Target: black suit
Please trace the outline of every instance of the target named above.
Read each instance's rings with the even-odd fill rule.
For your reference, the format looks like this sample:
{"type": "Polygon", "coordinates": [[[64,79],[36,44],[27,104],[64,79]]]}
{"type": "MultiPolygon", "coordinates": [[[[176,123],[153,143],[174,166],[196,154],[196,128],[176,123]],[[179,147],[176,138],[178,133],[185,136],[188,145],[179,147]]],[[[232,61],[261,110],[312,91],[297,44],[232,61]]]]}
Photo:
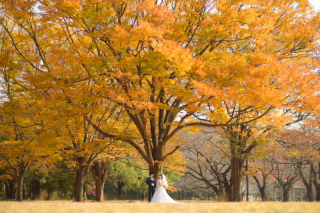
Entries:
{"type": "Polygon", "coordinates": [[[152,197],[154,194],[156,186],[155,180],[153,177],[151,180],[151,177],[148,177],[146,181],[146,185],[147,183],[149,187],[149,202],[150,202],[152,197]]]}

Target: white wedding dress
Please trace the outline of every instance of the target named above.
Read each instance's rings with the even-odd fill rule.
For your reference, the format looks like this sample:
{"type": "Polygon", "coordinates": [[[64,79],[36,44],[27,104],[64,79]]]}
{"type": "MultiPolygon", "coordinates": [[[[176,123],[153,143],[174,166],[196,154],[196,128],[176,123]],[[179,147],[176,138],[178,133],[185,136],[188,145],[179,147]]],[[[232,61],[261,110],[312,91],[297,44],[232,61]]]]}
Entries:
{"type": "Polygon", "coordinates": [[[162,179],[158,179],[156,184],[157,188],[151,200],[151,203],[180,203],[175,201],[168,195],[168,194],[164,187],[165,186],[167,186],[166,180],[162,179]]]}

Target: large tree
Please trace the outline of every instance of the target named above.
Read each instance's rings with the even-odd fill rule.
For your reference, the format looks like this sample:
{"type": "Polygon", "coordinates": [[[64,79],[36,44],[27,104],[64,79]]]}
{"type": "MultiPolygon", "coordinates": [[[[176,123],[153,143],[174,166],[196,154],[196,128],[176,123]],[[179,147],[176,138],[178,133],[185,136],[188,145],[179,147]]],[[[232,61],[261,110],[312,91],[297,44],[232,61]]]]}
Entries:
{"type": "Polygon", "coordinates": [[[2,29],[1,34],[0,60],[1,66],[0,74],[1,78],[1,99],[0,114],[1,118],[0,123],[0,132],[2,140],[0,143],[0,148],[1,164],[7,166],[14,172],[14,176],[17,180],[17,200],[22,202],[23,198],[22,194],[23,188],[23,183],[26,172],[32,166],[41,164],[45,158],[51,157],[55,158],[57,156],[52,151],[55,147],[53,142],[56,141],[48,133],[50,127],[45,119],[47,115],[46,104],[33,98],[38,95],[33,92],[24,78],[25,74],[23,66],[25,65],[13,52],[12,48],[8,45],[9,39],[2,29]]]}
{"type": "Polygon", "coordinates": [[[316,104],[317,78],[311,70],[318,66],[318,58],[314,57],[318,48],[317,42],[318,22],[318,15],[313,12],[307,1],[281,1],[255,2],[256,6],[252,5],[254,1],[231,1],[228,10],[234,19],[233,31],[227,31],[227,35],[232,42],[219,46],[211,51],[204,52],[201,57],[207,59],[206,69],[207,69],[205,80],[199,84],[194,84],[197,89],[208,98],[206,109],[209,115],[204,112],[195,116],[200,120],[217,124],[221,124],[223,131],[229,140],[231,160],[231,175],[233,191],[233,201],[241,201],[240,190],[244,163],[246,158],[250,157],[257,146],[268,141],[264,139],[266,134],[300,120],[312,112],[316,104]],[[247,16],[253,11],[259,14],[256,18],[247,16]],[[302,33],[302,29],[309,34],[302,33]]]}

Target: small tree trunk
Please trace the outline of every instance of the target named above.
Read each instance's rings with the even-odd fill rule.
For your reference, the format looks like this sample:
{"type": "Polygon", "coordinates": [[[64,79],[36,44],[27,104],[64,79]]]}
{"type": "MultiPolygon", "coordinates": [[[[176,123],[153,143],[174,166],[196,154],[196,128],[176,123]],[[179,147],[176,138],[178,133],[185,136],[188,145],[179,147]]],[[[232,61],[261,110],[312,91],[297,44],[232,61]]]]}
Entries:
{"type": "Polygon", "coordinates": [[[50,191],[52,190],[48,190],[47,193],[47,200],[50,200],[51,196],[51,192],[50,191]]]}
{"type": "Polygon", "coordinates": [[[32,180],[31,184],[32,198],[33,200],[37,200],[40,199],[41,185],[40,181],[39,179],[36,179],[32,180]]]}
{"type": "Polygon", "coordinates": [[[25,184],[23,184],[23,200],[29,199],[29,194],[27,194],[28,190],[27,192],[27,186],[26,188],[25,184]]]}
{"type": "Polygon", "coordinates": [[[223,189],[223,188],[220,187],[218,192],[216,193],[217,195],[218,202],[222,202],[226,201],[226,194],[223,189]]]}
{"type": "Polygon", "coordinates": [[[260,195],[261,197],[261,199],[264,203],[266,200],[266,193],[265,191],[267,183],[267,176],[269,175],[266,175],[262,174],[262,184],[261,184],[256,176],[253,176],[253,178],[255,181],[259,190],[260,195]]]}
{"type": "Polygon", "coordinates": [[[87,200],[87,189],[85,183],[83,186],[83,199],[86,200],[87,200]]]}
{"type": "Polygon", "coordinates": [[[104,200],[109,200],[110,198],[110,192],[108,189],[105,194],[104,192],[104,200]]]}
{"type": "Polygon", "coordinates": [[[145,198],[145,194],[142,192],[140,195],[141,200],[144,200],[145,198]]]}
{"type": "Polygon", "coordinates": [[[76,175],[76,179],[74,185],[74,187],[73,200],[77,202],[82,202],[83,200],[84,184],[86,177],[85,170],[86,170],[85,166],[82,166],[80,165],[77,170],[76,175]]]}
{"type": "Polygon", "coordinates": [[[37,179],[36,182],[36,195],[35,199],[40,199],[41,191],[41,184],[40,179],[37,179]]]}
{"type": "Polygon", "coordinates": [[[23,180],[24,180],[23,176],[19,176],[17,179],[17,185],[18,183],[17,190],[17,201],[22,202],[23,200],[23,180]]]}
{"type": "Polygon", "coordinates": [[[232,183],[230,179],[231,184],[226,187],[225,185],[225,201],[228,202],[232,201],[232,183]]]}
{"type": "Polygon", "coordinates": [[[15,197],[15,186],[14,188],[15,181],[13,180],[8,180],[5,184],[5,190],[6,198],[9,199],[14,199],[15,197]]]}
{"type": "Polygon", "coordinates": [[[23,181],[24,181],[24,176],[29,166],[29,163],[27,163],[24,161],[23,161],[19,164],[19,168],[14,168],[16,172],[17,183],[18,187],[17,188],[17,201],[22,202],[25,197],[25,193],[23,181]]]}

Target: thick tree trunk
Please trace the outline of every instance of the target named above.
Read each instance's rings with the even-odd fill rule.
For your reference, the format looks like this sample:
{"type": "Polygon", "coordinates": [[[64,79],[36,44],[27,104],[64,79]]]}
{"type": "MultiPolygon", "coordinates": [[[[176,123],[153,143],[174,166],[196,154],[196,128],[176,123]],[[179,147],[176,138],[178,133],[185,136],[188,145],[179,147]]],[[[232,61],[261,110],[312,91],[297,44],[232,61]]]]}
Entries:
{"type": "Polygon", "coordinates": [[[242,174],[242,168],[243,164],[241,159],[240,159],[236,156],[232,156],[231,161],[231,174],[232,192],[232,201],[236,202],[240,202],[242,199],[241,192],[242,174]]]}
{"type": "Polygon", "coordinates": [[[265,184],[261,187],[259,187],[260,197],[261,195],[261,199],[264,203],[266,200],[266,184],[265,184]]]}
{"type": "Polygon", "coordinates": [[[104,197],[103,194],[104,186],[106,178],[107,171],[109,166],[110,162],[106,161],[101,161],[99,162],[95,162],[90,168],[91,173],[94,180],[95,181],[96,191],[95,201],[101,202],[101,200],[102,202],[104,197]]]}
{"type": "Polygon", "coordinates": [[[161,173],[161,165],[157,163],[152,166],[149,166],[149,171],[154,173],[154,176],[156,182],[158,178],[160,173],[161,173]]]}
{"type": "Polygon", "coordinates": [[[227,191],[225,190],[225,186],[221,184],[220,186],[220,183],[218,187],[214,189],[215,194],[217,197],[217,201],[220,202],[227,202],[229,200],[229,196],[227,191]]]}
{"type": "Polygon", "coordinates": [[[316,201],[319,202],[320,202],[320,189],[316,190],[316,201]]]}
{"type": "Polygon", "coordinates": [[[96,185],[96,195],[94,199],[94,200],[99,202],[103,201],[103,193],[104,185],[104,181],[101,181],[101,180],[97,182],[96,185]]]}
{"type": "Polygon", "coordinates": [[[126,185],[122,182],[118,181],[117,186],[117,200],[124,200],[123,193],[123,187],[126,185]]]}
{"type": "Polygon", "coordinates": [[[314,200],[313,191],[313,187],[312,183],[309,183],[307,187],[306,185],[307,195],[307,200],[311,202],[315,201],[314,200]]]}
{"type": "Polygon", "coordinates": [[[259,190],[261,198],[261,199],[264,203],[266,200],[266,194],[264,186],[263,188],[262,186],[259,190]]]}
{"type": "Polygon", "coordinates": [[[95,201],[101,202],[101,200],[102,202],[104,198],[103,194],[104,186],[104,181],[98,181],[100,182],[96,183],[96,192],[95,201]]]}
{"type": "Polygon", "coordinates": [[[316,181],[314,181],[314,185],[316,190],[316,200],[317,202],[320,201],[320,184],[316,183],[316,181]]]}
{"type": "Polygon", "coordinates": [[[289,200],[289,192],[290,190],[284,187],[283,188],[283,202],[288,202],[289,200]]]}
{"type": "Polygon", "coordinates": [[[23,200],[23,182],[24,178],[21,174],[21,176],[17,177],[17,186],[18,184],[17,189],[17,201],[22,202],[23,200]]]}
{"type": "Polygon", "coordinates": [[[18,168],[14,167],[11,167],[15,170],[17,181],[17,201],[22,202],[25,197],[25,193],[23,181],[24,181],[24,176],[29,166],[29,163],[24,161],[23,161],[19,164],[19,166],[18,168]]]}
{"type": "Polygon", "coordinates": [[[83,200],[84,184],[86,177],[86,168],[87,167],[79,165],[76,174],[75,184],[74,182],[74,187],[73,200],[76,202],[82,202],[83,200]]]}
{"type": "Polygon", "coordinates": [[[243,179],[238,176],[241,174],[237,173],[234,173],[235,177],[234,179],[233,177],[233,188],[232,201],[236,202],[240,202],[242,201],[241,197],[242,199],[241,192],[241,186],[242,180],[240,179],[243,179]]]}
{"type": "Polygon", "coordinates": [[[310,161],[308,162],[310,166],[309,176],[308,180],[305,176],[305,174],[302,169],[302,165],[299,166],[298,169],[300,177],[302,180],[306,188],[307,192],[307,200],[311,202],[314,201],[313,191],[314,173],[315,171],[313,167],[313,162],[310,161]]]}

